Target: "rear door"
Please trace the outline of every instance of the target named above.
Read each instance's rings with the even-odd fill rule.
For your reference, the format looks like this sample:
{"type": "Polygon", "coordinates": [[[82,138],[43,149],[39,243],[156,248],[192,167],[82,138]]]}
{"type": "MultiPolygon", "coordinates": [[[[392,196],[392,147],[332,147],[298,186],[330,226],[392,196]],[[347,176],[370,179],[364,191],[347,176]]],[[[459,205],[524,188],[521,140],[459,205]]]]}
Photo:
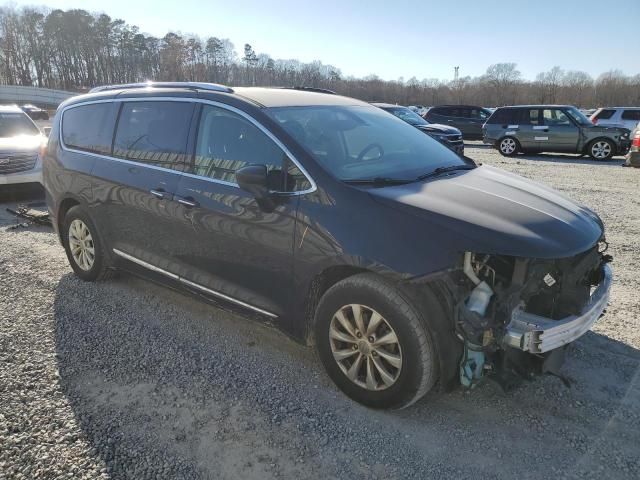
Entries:
{"type": "Polygon", "coordinates": [[[561,108],[546,108],[542,110],[542,117],[543,125],[540,127],[535,127],[538,131],[535,136],[535,140],[540,142],[541,150],[564,152],[576,152],[579,139],[579,128],[569,116],[561,108]]]}
{"type": "Polygon", "coordinates": [[[224,299],[273,317],[280,316],[288,306],[292,289],[294,228],[298,198],[294,192],[275,195],[273,205],[260,205],[252,195],[240,189],[236,183],[235,170],[250,164],[267,165],[271,191],[288,192],[304,190],[310,186],[279,143],[246,114],[232,108],[203,104],[201,110],[191,171],[182,176],[175,196],[181,210],[180,216],[185,226],[185,233],[180,260],[182,265],[180,273],[191,287],[206,294],[224,299]]]}
{"type": "Polygon", "coordinates": [[[111,155],[96,163],[92,172],[95,179],[94,195],[100,207],[105,227],[104,231],[110,246],[121,257],[138,260],[172,272],[172,258],[175,253],[175,246],[184,241],[181,222],[176,216],[178,204],[172,201],[180,176],[186,167],[188,135],[195,103],[183,101],[132,100],[121,103],[111,155]]]}
{"type": "Polygon", "coordinates": [[[542,149],[547,142],[546,138],[547,130],[542,126],[541,113],[540,109],[534,108],[520,108],[513,111],[517,114],[513,120],[514,125],[518,126],[517,138],[524,150],[535,151],[542,149]]]}

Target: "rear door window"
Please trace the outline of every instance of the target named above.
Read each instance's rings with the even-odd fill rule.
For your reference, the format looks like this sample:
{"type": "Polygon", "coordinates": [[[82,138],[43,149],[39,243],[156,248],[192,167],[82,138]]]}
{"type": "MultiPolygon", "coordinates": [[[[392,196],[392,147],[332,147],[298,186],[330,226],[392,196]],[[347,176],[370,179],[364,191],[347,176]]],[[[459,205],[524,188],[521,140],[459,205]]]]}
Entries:
{"type": "Polygon", "coordinates": [[[640,110],[624,110],[622,114],[622,119],[627,120],[633,120],[640,121],[640,110]]]}
{"type": "Polygon", "coordinates": [[[540,109],[523,109],[519,112],[521,113],[520,120],[521,124],[532,125],[537,126],[542,124],[540,118],[540,109]]]}
{"type": "Polygon", "coordinates": [[[615,113],[615,109],[604,109],[602,110],[596,114],[594,118],[597,120],[606,120],[612,118],[612,117],[615,113]]]}
{"type": "Polygon", "coordinates": [[[125,102],[122,107],[118,121],[114,143],[113,156],[154,166],[184,171],[186,164],[188,135],[194,104],[189,102],[152,101],[142,102],[125,102]]]}
{"type": "Polygon", "coordinates": [[[469,113],[470,118],[476,119],[485,120],[489,117],[488,116],[487,112],[482,109],[478,108],[477,108],[466,109],[469,113]]]}
{"type": "Polygon", "coordinates": [[[110,155],[117,109],[117,104],[109,102],[84,105],[70,108],[64,111],[62,122],[62,138],[65,146],[73,149],[105,155],[110,155]]]}

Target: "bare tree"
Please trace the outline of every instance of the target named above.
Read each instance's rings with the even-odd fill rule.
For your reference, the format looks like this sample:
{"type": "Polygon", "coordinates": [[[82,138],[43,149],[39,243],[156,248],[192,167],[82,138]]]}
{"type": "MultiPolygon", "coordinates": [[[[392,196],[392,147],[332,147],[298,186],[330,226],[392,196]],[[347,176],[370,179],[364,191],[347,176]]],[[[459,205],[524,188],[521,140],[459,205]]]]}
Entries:
{"type": "Polygon", "coordinates": [[[540,74],[531,82],[522,79],[515,63],[497,63],[490,66],[484,75],[477,77],[463,77],[449,83],[431,78],[419,80],[415,77],[386,81],[373,74],[363,78],[345,77],[338,68],[318,61],[304,63],[294,59],[275,59],[267,54],[257,54],[251,45],[245,43],[241,58],[230,40],[212,36],[204,40],[194,36],[169,32],[161,39],[141,33],[139,28],[104,14],[93,14],[81,9],[64,10],[57,9],[0,7],[0,84],[28,85],[82,91],[96,85],[151,80],[178,80],[208,81],[234,85],[311,86],[332,89],[339,93],[367,100],[393,103],[433,105],[456,102],[492,106],[520,103],[548,102],[573,104],[585,107],[619,104],[640,104],[640,75],[629,77],[618,71],[605,72],[595,81],[584,72],[569,71],[565,73],[558,66],[540,74]]]}
{"type": "Polygon", "coordinates": [[[493,87],[495,96],[495,105],[504,105],[508,103],[515,103],[516,93],[516,87],[520,80],[521,74],[517,67],[517,63],[498,63],[488,67],[485,76],[486,81],[493,87]]]}

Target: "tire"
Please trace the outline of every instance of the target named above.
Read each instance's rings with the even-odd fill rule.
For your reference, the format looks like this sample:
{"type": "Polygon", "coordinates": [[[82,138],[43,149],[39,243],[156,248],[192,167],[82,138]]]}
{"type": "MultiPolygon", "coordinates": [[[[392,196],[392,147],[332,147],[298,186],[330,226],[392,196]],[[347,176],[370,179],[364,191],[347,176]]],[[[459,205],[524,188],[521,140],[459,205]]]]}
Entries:
{"type": "Polygon", "coordinates": [[[407,407],[425,395],[436,382],[438,369],[437,356],[428,325],[422,320],[416,308],[397,287],[373,274],[364,273],[349,277],[330,288],[321,299],[315,314],[315,338],[318,354],[329,376],[344,393],[354,400],[369,407],[398,409],[407,407]],[[361,327],[366,328],[363,336],[355,319],[358,306],[361,313],[361,327]],[[346,328],[340,318],[339,311],[350,327],[346,328]],[[371,325],[375,315],[377,325],[376,329],[371,325]],[[393,343],[393,333],[398,343],[393,343]],[[348,376],[352,370],[352,379],[348,376]]]}
{"type": "Polygon", "coordinates": [[[598,161],[605,161],[611,159],[615,153],[616,149],[614,143],[610,140],[603,138],[599,138],[601,139],[596,139],[591,142],[588,147],[588,153],[591,158],[598,161]]]}
{"type": "Polygon", "coordinates": [[[76,205],[68,210],[64,218],[62,236],[64,247],[69,262],[75,274],[84,281],[92,281],[105,280],[113,276],[114,271],[106,254],[106,250],[93,221],[82,206],[76,205]],[[72,243],[77,247],[72,252],[72,243]],[[84,255],[77,253],[84,250],[84,255]]]}
{"type": "Polygon", "coordinates": [[[521,149],[521,147],[517,139],[509,136],[500,139],[497,144],[497,148],[500,153],[504,156],[508,157],[516,155],[521,149]]]}

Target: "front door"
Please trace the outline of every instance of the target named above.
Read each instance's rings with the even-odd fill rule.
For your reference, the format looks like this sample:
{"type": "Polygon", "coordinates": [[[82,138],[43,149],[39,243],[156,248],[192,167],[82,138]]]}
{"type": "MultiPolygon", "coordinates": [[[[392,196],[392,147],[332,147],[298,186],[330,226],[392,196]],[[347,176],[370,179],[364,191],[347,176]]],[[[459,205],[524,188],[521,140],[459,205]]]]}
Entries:
{"type": "Polygon", "coordinates": [[[220,106],[202,105],[191,173],[182,176],[176,192],[176,199],[181,205],[181,216],[185,225],[183,253],[178,259],[183,267],[179,273],[192,288],[272,317],[280,317],[288,309],[292,287],[294,231],[298,198],[294,193],[274,195],[272,205],[259,204],[253,196],[237,187],[235,170],[250,164],[266,165],[269,173],[270,189],[274,191],[294,190],[286,187],[282,172],[290,169],[291,165],[283,149],[247,116],[220,106]]]}
{"type": "Polygon", "coordinates": [[[579,139],[579,128],[568,115],[558,108],[542,109],[542,116],[543,124],[537,137],[547,145],[542,150],[562,152],[576,152],[579,139]]]}

